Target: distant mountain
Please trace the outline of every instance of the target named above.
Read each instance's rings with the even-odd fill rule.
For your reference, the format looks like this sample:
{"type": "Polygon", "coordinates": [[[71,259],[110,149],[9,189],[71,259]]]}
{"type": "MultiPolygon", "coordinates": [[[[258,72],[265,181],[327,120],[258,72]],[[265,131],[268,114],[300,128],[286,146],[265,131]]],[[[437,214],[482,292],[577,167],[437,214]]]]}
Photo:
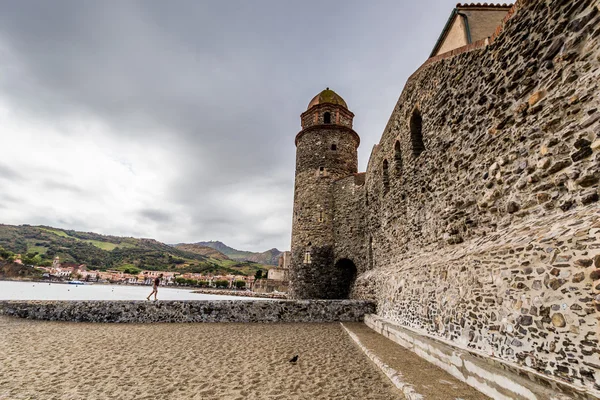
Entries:
{"type": "Polygon", "coordinates": [[[247,261],[276,266],[278,263],[279,258],[282,252],[275,248],[266,251],[261,253],[238,250],[230,247],[219,241],[209,241],[205,242],[198,242],[196,245],[208,247],[215,249],[233,260],[243,261],[247,261]]]}
{"type": "Polygon", "coordinates": [[[0,259],[2,259],[3,249],[14,254],[21,254],[24,262],[39,265],[50,265],[55,256],[59,256],[61,261],[86,264],[89,268],[102,270],[115,269],[133,273],[143,269],[152,270],[205,273],[210,274],[225,274],[254,275],[258,269],[264,270],[271,267],[257,262],[234,260],[228,258],[218,251],[185,245],[179,248],[162,243],[152,239],[143,239],[102,235],[90,232],[81,232],[45,226],[34,226],[26,225],[16,226],[0,224],[0,259]]]}
{"type": "Polygon", "coordinates": [[[212,258],[220,260],[229,260],[231,259],[218,250],[211,247],[201,245],[197,244],[187,244],[182,243],[173,246],[176,248],[188,252],[198,254],[212,258]]]}

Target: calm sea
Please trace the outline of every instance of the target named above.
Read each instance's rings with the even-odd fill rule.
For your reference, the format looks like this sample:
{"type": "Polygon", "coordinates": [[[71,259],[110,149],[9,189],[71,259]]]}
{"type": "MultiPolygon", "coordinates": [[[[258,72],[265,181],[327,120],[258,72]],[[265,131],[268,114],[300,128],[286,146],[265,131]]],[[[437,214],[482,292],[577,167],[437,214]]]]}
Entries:
{"type": "MultiPolygon", "coordinates": [[[[150,286],[135,286],[92,284],[79,285],[55,283],[0,281],[0,300],[145,300],[152,290],[150,286]]],[[[160,287],[158,293],[158,300],[258,300],[258,298],[235,296],[196,294],[190,290],[160,287]]]]}

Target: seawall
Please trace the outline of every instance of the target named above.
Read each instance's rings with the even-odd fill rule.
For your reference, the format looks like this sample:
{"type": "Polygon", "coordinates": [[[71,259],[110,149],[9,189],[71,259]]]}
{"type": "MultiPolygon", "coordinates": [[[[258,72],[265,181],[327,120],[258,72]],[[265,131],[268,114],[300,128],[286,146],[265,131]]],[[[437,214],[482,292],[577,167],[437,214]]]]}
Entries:
{"type": "Polygon", "coordinates": [[[222,300],[194,301],[161,301],[157,302],[143,301],[0,301],[0,315],[42,320],[81,322],[136,323],[184,322],[255,322],[259,323],[276,322],[329,322],[362,321],[365,314],[375,313],[375,304],[369,301],[339,300],[326,301],[316,300],[293,301],[283,300],[266,301],[262,300],[222,300]]]}

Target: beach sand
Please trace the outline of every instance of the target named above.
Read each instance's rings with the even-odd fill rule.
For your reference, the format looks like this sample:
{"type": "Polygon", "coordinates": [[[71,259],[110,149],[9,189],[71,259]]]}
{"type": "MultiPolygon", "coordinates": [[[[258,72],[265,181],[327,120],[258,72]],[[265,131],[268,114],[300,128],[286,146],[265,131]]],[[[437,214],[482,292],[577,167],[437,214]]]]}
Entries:
{"type": "Polygon", "coordinates": [[[338,324],[96,324],[35,321],[0,317],[0,399],[157,399],[363,399],[398,399],[402,398],[385,377],[358,349],[338,324]],[[295,366],[287,360],[299,353],[299,361],[295,366]]]}

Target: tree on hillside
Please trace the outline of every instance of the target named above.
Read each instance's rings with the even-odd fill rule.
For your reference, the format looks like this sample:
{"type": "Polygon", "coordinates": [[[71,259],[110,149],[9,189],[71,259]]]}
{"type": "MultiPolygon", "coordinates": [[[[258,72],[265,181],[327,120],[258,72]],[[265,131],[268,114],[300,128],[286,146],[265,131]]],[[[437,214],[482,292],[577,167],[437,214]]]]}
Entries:
{"type": "Polygon", "coordinates": [[[255,275],[255,279],[258,280],[263,278],[263,271],[259,269],[259,270],[256,271],[255,275]]]}
{"type": "Polygon", "coordinates": [[[235,281],[235,283],[234,284],[236,288],[241,289],[245,287],[246,286],[246,282],[244,281],[235,281]]]}
{"type": "Polygon", "coordinates": [[[14,255],[14,253],[10,251],[5,250],[4,248],[0,246],[0,258],[7,260],[13,257],[14,255]]]}

